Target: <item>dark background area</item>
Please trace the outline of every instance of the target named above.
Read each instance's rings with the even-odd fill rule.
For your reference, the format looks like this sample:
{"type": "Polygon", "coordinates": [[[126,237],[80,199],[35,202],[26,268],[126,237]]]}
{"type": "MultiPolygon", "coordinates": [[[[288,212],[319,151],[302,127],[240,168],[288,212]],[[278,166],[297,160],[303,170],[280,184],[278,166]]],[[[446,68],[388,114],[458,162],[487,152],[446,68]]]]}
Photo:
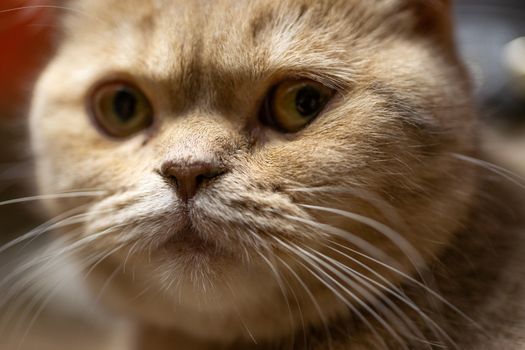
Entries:
{"type": "Polygon", "coordinates": [[[478,99],[480,116],[486,121],[496,126],[509,129],[513,129],[525,123],[525,89],[522,84],[525,79],[525,47],[523,52],[522,63],[523,72],[521,76],[512,71],[506,66],[504,57],[509,43],[517,38],[525,37],[525,0],[461,0],[456,2],[455,10],[457,35],[460,48],[471,71],[477,87],[476,94],[478,99]]]}

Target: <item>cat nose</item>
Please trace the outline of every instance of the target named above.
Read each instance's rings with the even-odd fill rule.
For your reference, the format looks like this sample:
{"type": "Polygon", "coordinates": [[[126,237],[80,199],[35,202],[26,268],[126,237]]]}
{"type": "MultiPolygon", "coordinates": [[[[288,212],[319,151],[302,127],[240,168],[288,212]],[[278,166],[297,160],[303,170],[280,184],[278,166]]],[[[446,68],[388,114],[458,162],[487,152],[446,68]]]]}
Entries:
{"type": "Polygon", "coordinates": [[[186,202],[194,197],[203,183],[218,177],[224,173],[224,169],[211,163],[202,162],[186,163],[171,161],[166,161],[161,167],[160,172],[161,176],[171,184],[176,190],[181,200],[186,202]]]}

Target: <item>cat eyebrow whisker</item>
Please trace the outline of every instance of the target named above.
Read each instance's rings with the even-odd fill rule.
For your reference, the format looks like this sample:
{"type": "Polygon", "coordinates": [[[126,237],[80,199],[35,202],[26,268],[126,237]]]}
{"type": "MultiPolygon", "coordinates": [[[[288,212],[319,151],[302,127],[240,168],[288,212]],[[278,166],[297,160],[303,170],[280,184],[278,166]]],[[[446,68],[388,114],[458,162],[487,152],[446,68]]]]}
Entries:
{"type": "MultiPolygon", "coordinates": [[[[344,90],[354,85],[359,74],[359,67],[355,61],[352,65],[347,62],[335,57],[327,55],[326,52],[320,51],[310,50],[300,55],[295,54],[291,57],[287,57],[287,52],[273,52],[271,61],[266,69],[265,75],[272,75],[276,73],[280,75],[296,76],[311,79],[317,81],[337,90],[344,90]]],[[[337,49],[332,49],[332,53],[336,53],[337,49]]]]}

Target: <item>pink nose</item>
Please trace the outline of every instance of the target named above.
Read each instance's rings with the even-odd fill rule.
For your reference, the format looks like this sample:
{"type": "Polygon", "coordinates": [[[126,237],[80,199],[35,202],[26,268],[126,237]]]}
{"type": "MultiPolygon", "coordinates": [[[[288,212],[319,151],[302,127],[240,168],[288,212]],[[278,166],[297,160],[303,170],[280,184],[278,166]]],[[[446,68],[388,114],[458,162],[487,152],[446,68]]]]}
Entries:
{"type": "Polygon", "coordinates": [[[193,198],[195,196],[202,184],[223,174],[224,170],[220,167],[212,164],[203,162],[185,163],[171,161],[167,161],[161,166],[160,174],[175,188],[180,199],[186,202],[193,198]]]}

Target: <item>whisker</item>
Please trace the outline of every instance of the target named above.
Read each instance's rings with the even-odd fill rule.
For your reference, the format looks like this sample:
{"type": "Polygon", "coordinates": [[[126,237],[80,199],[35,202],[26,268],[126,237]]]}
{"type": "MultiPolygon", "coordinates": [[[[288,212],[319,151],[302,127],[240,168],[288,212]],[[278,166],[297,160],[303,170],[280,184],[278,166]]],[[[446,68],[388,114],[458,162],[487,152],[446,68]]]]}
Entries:
{"type": "Polygon", "coordinates": [[[33,281],[35,281],[37,277],[31,277],[26,280],[23,279],[15,282],[14,280],[19,276],[23,274],[29,274],[33,269],[37,269],[35,274],[34,270],[33,273],[37,276],[39,275],[41,270],[45,270],[46,265],[41,265],[45,262],[59,256],[54,252],[53,247],[49,247],[43,251],[41,256],[37,259],[33,259],[24,264],[19,266],[13,271],[4,277],[0,282],[0,289],[2,289],[9,283],[13,282],[9,289],[3,294],[3,298],[8,301],[16,294],[18,290],[24,288],[33,281]]]}
{"type": "Polygon", "coordinates": [[[36,9],[41,9],[62,10],[79,14],[95,20],[100,23],[104,23],[98,18],[90,15],[84,11],[79,10],[71,7],[54,5],[29,5],[27,6],[23,6],[15,7],[3,10],[0,10],[0,14],[4,14],[9,13],[29,10],[36,9]]]}
{"type": "Polygon", "coordinates": [[[389,270],[399,275],[409,282],[414,284],[419,287],[424,289],[428,293],[469,322],[479,330],[483,331],[484,329],[480,324],[467,315],[454,305],[445,299],[444,297],[421,282],[407,274],[374,258],[345,246],[334,242],[336,244],[342,248],[348,250],[389,270]]]}
{"type": "MultiPolygon", "coordinates": [[[[384,294],[379,290],[378,285],[382,290],[387,289],[387,287],[365,275],[334,259],[314,249],[305,248],[311,253],[319,257],[339,271],[348,275],[357,284],[349,283],[353,281],[346,280],[347,283],[355,286],[363,297],[373,305],[381,307],[381,303],[384,303],[397,313],[407,327],[410,328],[413,334],[417,333],[421,334],[417,327],[411,327],[414,325],[414,321],[409,320],[405,313],[404,313],[384,294]],[[359,286],[361,284],[365,288],[370,291],[370,293],[366,292],[359,286]]],[[[387,308],[382,308],[382,312],[387,313],[391,313],[387,308]]],[[[403,325],[403,327],[403,333],[405,330],[403,325]]]]}
{"type": "Polygon", "coordinates": [[[107,279],[100,289],[99,293],[95,299],[95,303],[99,303],[104,294],[111,283],[120,272],[122,272],[122,264],[115,269],[107,279]]]}
{"type": "MultiPolygon", "coordinates": [[[[353,259],[357,263],[366,268],[375,275],[380,277],[387,284],[392,286],[391,288],[387,287],[383,284],[357,271],[351,269],[347,266],[338,261],[327,256],[323,257],[328,260],[333,264],[353,275],[360,280],[365,280],[364,283],[375,289],[375,291],[382,301],[386,302],[392,309],[397,314],[404,320],[407,325],[413,332],[418,334],[422,338],[426,338],[422,335],[420,329],[412,325],[415,323],[407,317],[405,313],[398,308],[397,305],[391,302],[387,295],[380,292],[375,286],[382,290],[386,293],[391,295],[396,299],[400,301],[418,314],[437,339],[444,339],[456,348],[458,348],[454,340],[434,321],[425,313],[410,299],[397,288],[391,284],[388,280],[369,267],[355,259],[351,258],[350,256],[328,246],[326,247],[350,259],[353,259]]],[[[421,341],[421,339],[416,338],[415,341],[421,341]]],[[[428,341],[424,339],[423,343],[427,343],[428,341]]]]}
{"type": "MultiPolygon", "coordinates": [[[[284,286],[282,278],[274,264],[266,257],[260,251],[256,251],[259,255],[266,263],[269,267],[275,277],[287,307],[289,313],[291,329],[295,329],[295,323],[292,310],[287,296],[286,294],[286,290],[284,286]]],[[[303,322],[303,326],[304,328],[304,324],[303,322]]]]}
{"type": "MultiPolygon", "coordinates": [[[[237,315],[241,324],[248,334],[254,344],[256,345],[258,344],[256,339],[252,332],[247,325],[241,316],[241,314],[236,304],[234,303],[233,305],[237,315]]],[[[234,290],[228,282],[229,281],[224,281],[226,285],[229,289],[232,295],[234,300],[238,299],[235,294],[234,290]]]]}
{"type": "Polygon", "coordinates": [[[303,204],[299,204],[299,206],[310,209],[336,214],[366,225],[383,234],[393,243],[397,245],[409,260],[418,273],[422,275],[420,269],[426,265],[425,261],[419,253],[410,242],[409,242],[400,234],[391,228],[378,221],[365,216],[350,212],[333,208],[330,208],[312,205],[303,204]]]}
{"type": "Polygon", "coordinates": [[[332,226],[307,219],[302,218],[283,214],[282,216],[287,219],[305,224],[319,229],[323,232],[327,232],[331,234],[339,237],[347,241],[352,244],[361,249],[365,252],[378,259],[389,263],[396,266],[400,266],[395,260],[386,254],[381,250],[367,241],[352,233],[332,226]]]}
{"type": "MultiPolygon", "coordinates": [[[[455,343],[445,331],[425,313],[409,298],[401,290],[395,286],[383,276],[369,266],[345,253],[328,245],[324,245],[329,249],[349,259],[380,279],[384,284],[378,282],[356,271],[353,272],[377,286],[403,303],[416,312],[424,321],[432,331],[436,337],[440,338],[439,334],[445,337],[450,343],[455,344],[455,343]]],[[[331,243],[356,253],[355,251],[336,242],[331,241],[331,243]]]]}
{"type": "MultiPolygon", "coordinates": [[[[297,259],[293,259],[327,288],[347,307],[351,310],[372,333],[377,340],[386,348],[384,340],[377,331],[361,312],[340,293],[334,286],[334,285],[346,292],[346,288],[342,286],[333,278],[324,271],[314,262],[298,250],[295,245],[295,249],[277,237],[273,238],[296,257],[301,258],[305,263],[297,259]],[[306,263],[311,266],[317,273],[304,264],[306,263]],[[327,278],[330,281],[326,281],[323,277],[327,278]]],[[[351,296],[353,293],[348,293],[356,302],[358,298],[355,295],[351,296]]]]}
{"type": "Polygon", "coordinates": [[[281,258],[276,254],[275,256],[288,270],[295,278],[299,283],[305,291],[312,302],[321,320],[326,336],[327,334],[328,349],[331,350],[333,341],[326,317],[321,308],[319,304],[309,288],[308,287],[293,268],[281,258]]]}
{"type": "Polygon", "coordinates": [[[123,273],[127,272],[126,271],[126,266],[129,259],[140,242],[140,240],[137,240],[129,249],[125,259],[124,261],[123,268],[123,273]]]}
{"type": "MultiPolygon", "coordinates": [[[[365,302],[358,296],[348,288],[342,285],[341,283],[334,279],[330,278],[335,283],[347,294],[351,297],[380,324],[403,348],[408,350],[406,343],[392,327],[373,309],[370,305],[365,302]]],[[[333,267],[301,247],[295,244],[294,248],[298,249],[305,254],[336,276],[342,280],[349,285],[352,285],[346,277],[333,267]]],[[[363,290],[359,291],[360,287],[355,282],[352,287],[363,296],[363,290]]]]}
{"type": "MultiPolygon", "coordinates": [[[[40,307],[35,312],[20,340],[18,345],[18,349],[20,349],[26,340],[31,330],[38,319],[49,303],[59,290],[62,285],[56,285],[52,289],[41,303],[40,307]]],[[[37,296],[29,306],[23,312],[21,317],[19,323],[23,322],[29,315],[31,311],[39,302],[41,296],[37,296]]],[[[15,329],[20,327],[18,325],[15,329]]]]}
{"type": "Polygon", "coordinates": [[[380,196],[373,193],[362,188],[352,188],[340,186],[320,186],[322,187],[299,188],[295,188],[287,189],[288,192],[299,192],[317,195],[321,193],[349,194],[362,200],[372,205],[376,209],[378,209],[381,213],[390,223],[394,223],[398,226],[408,229],[407,224],[396,208],[385,200],[380,196]]]}
{"type": "Polygon", "coordinates": [[[119,250],[123,248],[126,244],[122,244],[112,249],[101,257],[95,264],[93,264],[84,276],[83,280],[87,279],[92,272],[106,259],[110,256],[117,252],[119,250]]]}
{"type": "MultiPolygon", "coordinates": [[[[31,261],[20,271],[15,271],[15,277],[29,269],[36,268],[32,273],[26,276],[26,278],[14,284],[4,295],[4,299],[3,303],[5,303],[16,297],[19,304],[24,302],[24,295],[32,290],[31,284],[35,284],[47,281],[47,279],[38,279],[38,277],[45,274],[56,264],[63,262],[63,259],[67,258],[67,254],[56,254],[54,247],[48,247],[43,253],[44,255],[39,259],[35,259],[31,261]],[[19,290],[26,290],[24,294],[20,294],[19,290]],[[41,264],[47,260],[49,264],[41,264]]],[[[6,316],[8,316],[18,308],[16,302],[14,305],[10,305],[10,309],[14,310],[6,316]]],[[[10,277],[3,279],[3,283],[11,279],[10,277]]],[[[45,287],[36,289],[45,290],[45,287]]],[[[9,320],[9,316],[5,320],[9,320]]]]}
{"type": "Polygon", "coordinates": [[[37,237],[54,229],[61,228],[66,226],[75,224],[81,222],[73,220],[72,223],[70,220],[77,217],[76,215],[70,216],[73,214],[86,207],[88,205],[82,205],[59,215],[52,219],[40,225],[26,233],[0,247],[0,254],[23,242],[37,237]]]}
{"type": "MultiPolygon", "coordinates": [[[[310,193],[314,194],[323,193],[338,193],[349,194],[357,198],[366,202],[371,205],[380,212],[389,223],[394,223],[395,227],[399,227],[403,232],[409,232],[410,228],[406,221],[394,206],[380,196],[363,188],[353,188],[345,186],[321,186],[323,187],[300,188],[293,188],[288,191],[295,192],[310,193]]],[[[438,291],[438,289],[433,275],[424,275],[419,271],[417,271],[420,279],[423,283],[438,291]]],[[[436,310],[437,308],[432,299],[429,299],[429,301],[436,310]]],[[[399,269],[401,267],[395,266],[399,269]]]]}
{"type": "Polygon", "coordinates": [[[0,206],[4,206],[8,205],[28,202],[46,200],[59,199],[70,198],[93,197],[99,197],[107,194],[107,191],[87,191],[85,192],[69,192],[57,194],[53,194],[33,196],[14,199],[4,201],[0,202],[0,206]]]}
{"type": "MultiPolygon", "coordinates": [[[[19,344],[19,348],[21,346],[29,334],[30,331],[40,315],[45,309],[47,305],[52,299],[57,292],[69,281],[65,280],[58,283],[53,287],[48,294],[44,289],[44,293],[41,292],[33,298],[33,300],[24,310],[21,317],[20,316],[19,324],[25,320],[33,308],[39,304],[41,304],[34,314],[25,331],[19,344]],[[42,302],[38,301],[47,294],[45,298],[42,302]]],[[[84,268],[82,265],[88,266],[93,261],[97,260],[100,253],[97,253],[90,257],[80,265],[80,271],[84,268]]]]}
{"type": "Polygon", "coordinates": [[[100,232],[83,238],[70,244],[66,247],[62,248],[58,251],[51,251],[50,254],[44,256],[38,259],[35,259],[25,264],[20,266],[12,272],[5,277],[0,282],[0,288],[2,288],[5,284],[10,282],[14,278],[15,278],[20,274],[31,269],[32,267],[39,266],[44,263],[49,263],[54,257],[63,255],[68,256],[73,254],[84,247],[100,238],[105,237],[105,236],[114,232],[114,228],[110,228],[100,232]]]}
{"type": "Polygon", "coordinates": [[[473,164],[490,171],[495,174],[499,175],[522,189],[525,189],[525,178],[509,170],[495,164],[479,159],[460,154],[454,153],[452,155],[457,159],[473,164]]]}

